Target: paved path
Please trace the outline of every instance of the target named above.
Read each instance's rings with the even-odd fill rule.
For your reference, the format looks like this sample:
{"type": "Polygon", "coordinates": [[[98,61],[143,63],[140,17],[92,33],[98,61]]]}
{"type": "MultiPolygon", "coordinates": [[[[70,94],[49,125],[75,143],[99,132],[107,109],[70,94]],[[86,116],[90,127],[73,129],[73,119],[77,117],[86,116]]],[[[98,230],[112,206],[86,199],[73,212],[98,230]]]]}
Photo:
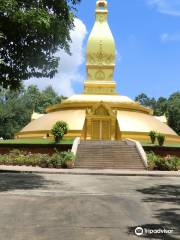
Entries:
{"type": "Polygon", "coordinates": [[[10,173],[0,173],[0,240],[113,240],[156,239],[171,240],[180,238],[180,182],[178,177],[160,177],[116,176],[77,175],[10,173]],[[161,227],[168,229],[175,229],[172,234],[147,235],[140,237],[135,236],[134,229],[138,226],[145,228],[157,229],[161,227]]]}
{"type": "Polygon", "coordinates": [[[105,169],[98,170],[90,169],[57,169],[45,168],[26,166],[12,166],[0,165],[0,172],[16,172],[41,173],[58,174],[62,174],[81,175],[100,175],[119,176],[153,176],[180,177],[180,171],[159,171],[135,170],[125,170],[105,169]]]}

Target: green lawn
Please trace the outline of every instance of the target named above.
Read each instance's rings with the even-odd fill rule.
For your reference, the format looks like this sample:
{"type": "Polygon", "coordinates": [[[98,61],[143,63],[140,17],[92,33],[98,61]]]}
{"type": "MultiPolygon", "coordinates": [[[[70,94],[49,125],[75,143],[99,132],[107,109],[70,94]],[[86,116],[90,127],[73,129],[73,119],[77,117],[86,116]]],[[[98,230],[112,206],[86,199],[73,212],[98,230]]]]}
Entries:
{"type": "MultiPolygon", "coordinates": [[[[51,138],[50,140],[46,139],[14,139],[10,140],[0,140],[0,144],[28,144],[26,145],[30,144],[32,145],[35,144],[33,145],[40,144],[45,144],[49,145],[51,144],[55,144],[53,140],[51,138]]],[[[67,139],[69,140],[65,140],[59,141],[61,142],[57,144],[73,144],[74,139],[67,139]]]]}
{"type": "MultiPolygon", "coordinates": [[[[159,146],[156,144],[152,144],[149,142],[141,142],[142,146],[159,146]]],[[[166,144],[163,146],[168,147],[180,147],[180,144],[176,143],[178,144],[166,144]]]]}

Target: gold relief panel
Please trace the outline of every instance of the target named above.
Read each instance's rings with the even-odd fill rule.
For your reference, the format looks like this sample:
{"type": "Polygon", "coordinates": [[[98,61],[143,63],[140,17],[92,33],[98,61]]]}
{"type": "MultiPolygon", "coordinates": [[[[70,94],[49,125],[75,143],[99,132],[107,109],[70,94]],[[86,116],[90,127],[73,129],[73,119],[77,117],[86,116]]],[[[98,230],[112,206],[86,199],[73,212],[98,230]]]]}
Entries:
{"type": "Polygon", "coordinates": [[[98,68],[87,68],[87,79],[90,80],[104,81],[105,80],[109,81],[111,80],[112,82],[113,78],[113,73],[114,69],[112,66],[111,70],[109,67],[108,69],[104,68],[96,67],[98,68]]]}
{"type": "Polygon", "coordinates": [[[115,56],[112,54],[108,54],[103,51],[103,43],[101,39],[99,42],[99,48],[98,52],[89,54],[87,54],[87,62],[89,62],[91,64],[104,65],[108,65],[114,63],[115,59],[115,56]]]}
{"type": "Polygon", "coordinates": [[[114,64],[115,58],[113,54],[109,54],[101,52],[96,52],[98,53],[87,54],[87,63],[97,65],[107,65],[114,64]]]}
{"type": "Polygon", "coordinates": [[[116,92],[114,88],[97,87],[85,87],[84,93],[89,94],[115,94],[116,92]]]}
{"type": "Polygon", "coordinates": [[[105,116],[109,116],[109,114],[108,109],[107,109],[102,105],[101,105],[96,109],[94,114],[97,115],[105,116]]]}
{"type": "Polygon", "coordinates": [[[105,73],[101,70],[100,70],[96,72],[95,75],[95,79],[100,80],[105,80],[105,73]]]}
{"type": "Polygon", "coordinates": [[[96,18],[96,21],[100,23],[102,23],[106,21],[107,19],[107,15],[105,14],[98,14],[96,18]]]}

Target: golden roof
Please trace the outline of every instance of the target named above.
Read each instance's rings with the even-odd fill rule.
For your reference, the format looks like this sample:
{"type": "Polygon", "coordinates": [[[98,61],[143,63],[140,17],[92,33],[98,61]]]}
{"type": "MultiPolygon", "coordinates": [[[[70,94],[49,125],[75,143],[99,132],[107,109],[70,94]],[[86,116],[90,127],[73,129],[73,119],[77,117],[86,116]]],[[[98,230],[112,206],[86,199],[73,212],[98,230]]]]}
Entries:
{"type": "Polygon", "coordinates": [[[71,130],[82,130],[84,124],[85,118],[85,112],[87,111],[83,110],[79,109],[80,110],[73,110],[59,111],[46,114],[36,120],[35,120],[31,122],[20,131],[23,132],[27,132],[46,131],[50,131],[55,123],[58,121],[63,121],[67,122],[68,125],[71,130]]]}
{"type": "Polygon", "coordinates": [[[121,103],[128,102],[130,103],[135,102],[129,98],[129,97],[117,95],[92,95],[80,94],[78,95],[74,95],[70,97],[64,101],[63,102],[63,103],[78,102],[102,102],[100,101],[111,103],[121,103]]]}
{"type": "Polygon", "coordinates": [[[117,95],[94,95],[80,94],[78,95],[74,95],[67,99],[62,102],[62,103],[51,106],[46,109],[46,112],[51,112],[60,110],[64,109],[83,108],[87,108],[92,107],[95,103],[102,102],[107,103],[112,107],[119,109],[124,109],[128,110],[128,109],[136,111],[144,112],[145,113],[152,114],[152,110],[141,105],[139,103],[132,100],[129,97],[117,95]]]}
{"type": "Polygon", "coordinates": [[[117,118],[120,130],[120,131],[135,132],[139,132],[148,133],[153,130],[160,133],[172,135],[177,135],[168,125],[158,120],[158,119],[151,115],[138,112],[124,111],[118,111],[118,113],[117,118]]]}
{"type": "MultiPolygon", "coordinates": [[[[143,112],[117,110],[117,121],[119,126],[120,132],[127,132],[133,134],[144,134],[144,133],[148,134],[152,130],[165,134],[165,135],[177,137],[177,134],[166,124],[160,121],[153,116],[149,114],[141,113],[143,112]]],[[[82,131],[84,127],[86,116],[86,110],[81,109],[65,110],[57,111],[46,114],[40,118],[31,122],[24,128],[23,128],[19,134],[23,136],[23,134],[30,133],[33,137],[36,133],[45,132],[49,132],[53,126],[56,122],[61,120],[67,122],[69,126],[69,131],[82,131]]]]}
{"type": "Polygon", "coordinates": [[[155,118],[162,122],[166,124],[168,123],[167,117],[164,115],[162,116],[155,116],[155,118]]]}
{"type": "Polygon", "coordinates": [[[45,114],[41,114],[33,111],[32,116],[31,114],[31,119],[32,121],[37,119],[43,116],[45,114]]]}

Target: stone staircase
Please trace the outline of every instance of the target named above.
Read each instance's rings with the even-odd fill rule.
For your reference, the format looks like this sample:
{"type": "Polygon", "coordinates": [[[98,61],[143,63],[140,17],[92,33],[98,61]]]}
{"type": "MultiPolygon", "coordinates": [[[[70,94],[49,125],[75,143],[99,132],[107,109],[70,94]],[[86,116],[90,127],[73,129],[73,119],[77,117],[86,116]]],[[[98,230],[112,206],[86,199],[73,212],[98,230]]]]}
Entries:
{"type": "Polygon", "coordinates": [[[141,156],[137,148],[135,143],[128,144],[128,142],[126,141],[81,141],[79,145],[78,146],[76,157],[75,166],[76,168],[99,169],[119,169],[138,170],[142,170],[146,169],[145,165],[141,156]]]}

